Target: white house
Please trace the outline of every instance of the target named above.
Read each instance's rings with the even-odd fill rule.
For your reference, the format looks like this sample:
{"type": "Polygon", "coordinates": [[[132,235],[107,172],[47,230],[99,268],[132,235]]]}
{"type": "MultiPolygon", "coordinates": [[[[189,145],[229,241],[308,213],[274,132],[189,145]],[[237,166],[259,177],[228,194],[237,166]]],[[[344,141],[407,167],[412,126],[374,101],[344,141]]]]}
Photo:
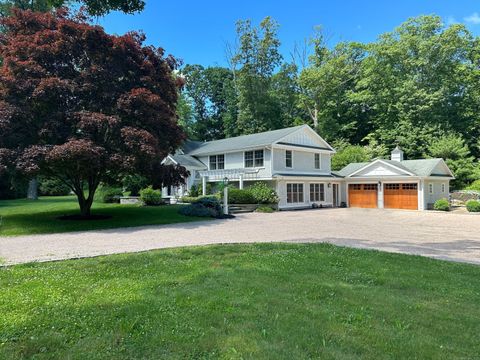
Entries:
{"type": "Polygon", "coordinates": [[[192,185],[196,184],[202,187],[202,192],[206,194],[207,184],[223,182],[225,178],[240,188],[244,188],[258,181],[264,181],[277,191],[280,199],[279,209],[302,208],[317,206],[339,206],[344,202],[347,206],[368,207],[390,207],[424,209],[438,198],[448,197],[449,180],[454,177],[442,159],[403,161],[403,153],[397,148],[392,154],[392,160],[377,160],[363,164],[351,164],[338,172],[331,172],[331,158],[335,151],[326,141],[307,125],[207,142],[197,142],[187,141],[177,153],[167,157],[162,163],[183,165],[191,174],[185,186],[174,189],[162,189],[165,195],[177,197],[187,194],[192,185]],[[417,202],[417,207],[413,206],[414,198],[417,202]],[[425,193],[424,186],[429,187],[425,193]]]}

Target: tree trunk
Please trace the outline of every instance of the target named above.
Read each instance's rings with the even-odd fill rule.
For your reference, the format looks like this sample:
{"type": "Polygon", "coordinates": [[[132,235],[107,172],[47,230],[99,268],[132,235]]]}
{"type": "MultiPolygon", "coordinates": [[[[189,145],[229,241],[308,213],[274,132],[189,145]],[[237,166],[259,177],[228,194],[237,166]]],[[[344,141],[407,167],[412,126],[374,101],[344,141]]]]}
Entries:
{"type": "Polygon", "coordinates": [[[84,194],[83,189],[79,191],[76,192],[80,208],[80,212],[82,217],[87,217],[91,216],[91,207],[93,203],[95,191],[96,191],[97,185],[90,189],[89,190],[89,194],[87,198],[86,199],[84,194]]]}
{"type": "Polygon", "coordinates": [[[27,198],[31,200],[38,200],[38,182],[37,178],[34,178],[29,181],[27,194],[27,198]]]}

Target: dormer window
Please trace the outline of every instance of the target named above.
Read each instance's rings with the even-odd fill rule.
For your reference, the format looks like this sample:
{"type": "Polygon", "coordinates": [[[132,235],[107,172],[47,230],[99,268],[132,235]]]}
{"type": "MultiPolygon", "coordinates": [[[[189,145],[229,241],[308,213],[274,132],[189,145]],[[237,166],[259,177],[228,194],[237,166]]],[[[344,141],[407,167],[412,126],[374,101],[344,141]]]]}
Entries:
{"type": "Polygon", "coordinates": [[[209,158],[209,169],[212,170],[223,170],[225,165],[225,157],[222,153],[222,155],[211,155],[209,158]]]}
{"type": "Polygon", "coordinates": [[[264,165],[264,150],[262,149],[263,150],[247,151],[244,154],[244,163],[246,168],[259,167],[263,167],[264,165]]]}

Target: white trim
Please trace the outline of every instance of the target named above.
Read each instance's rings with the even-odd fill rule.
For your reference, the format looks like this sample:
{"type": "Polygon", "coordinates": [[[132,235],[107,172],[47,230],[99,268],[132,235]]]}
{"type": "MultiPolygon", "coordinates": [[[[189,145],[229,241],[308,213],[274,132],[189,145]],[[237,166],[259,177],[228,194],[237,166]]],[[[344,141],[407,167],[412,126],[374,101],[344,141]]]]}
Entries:
{"type": "Polygon", "coordinates": [[[221,171],[226,169],[226,157],[225,153],[220,153],[216,154],[208,155],[208,170],[211,171],[215,171],[219,170],[221,171]],[[223,161],[224,166],[223,169],[218,169],[218,159],[217,157],[216,164],[217,169],[211,169],[210,166],[210,157],[214,156],[218,157],[219,155],[223,155],[224,159],[224,163],[223,161]]]}
{"type": "Polygon", "coordinates": [[[305,182],[298,181],[300,182],[285,182],[285,196],[286,194],[285,202],[287,205],[288,206],[295,206],[301,204],[308,204],[307,200],[306,202],[305,189],[305,187],[306,189],[305,182]],[[295,184],[302,184],[303,192],[303,201],[301,202],[293,202],[289,203],[288,200],[288,187],[289,183],[290,185],[295,184]]]}
{"type": "Polygon", "coordinates": [[[166,161],[169,160],[175,164],[176,165],[178,165],[178,162],[175,161],[171,155],[167,155],[167,157],[163,159],[161,163],[162,165],[165,164],[166,161]]]}
{"type": "MultiPolygon", "coordinates": [[[[352,177],[356,174],[373,165],[377,163],[381,163],[385,165],[396,169],[404,173],[406,173],[412,176],[418,176],[413,173],[409,171],[398,167],[392,164],[386,162],[381,159],[377,159],[367,164],[366,165],[347,176],[348,178],[352,177]]],[[[393,176],[391,175],[386,175],[389,176],[393,176]]]]}
{"type": "Polygon", "coordinates": [[[243,155],[243,168],[248,169],[265,169],[265,147],[261,147],[263,148],[256,148],[245,150],[244,149],[242,153],[243,155]],[[256,166],[255,165],[255,151],[257,151],[258,150],[262,150],[263,152],[263,166],[258,167],[256,166]],[[253,167],[247,167],[245,163],[245,153],[247,152],[253,152],[253,167]]]}
{"type": "Polygon", "coordinates": [[[290,133],[279,139],[272,143],[276,145],[280,145],[282,144],[277,144],[278,142],[282,142],[284,139],[301,130],[307,129],[309,131],[315,136],[321,140],[321,141],[327,145],[327,147],[331,149],[331,151],[335,153],[337,151],[332,147],[331,147],[329,143],[326,141],[315,131],[308,125],[305,124],[297,130],[290,133]]]}

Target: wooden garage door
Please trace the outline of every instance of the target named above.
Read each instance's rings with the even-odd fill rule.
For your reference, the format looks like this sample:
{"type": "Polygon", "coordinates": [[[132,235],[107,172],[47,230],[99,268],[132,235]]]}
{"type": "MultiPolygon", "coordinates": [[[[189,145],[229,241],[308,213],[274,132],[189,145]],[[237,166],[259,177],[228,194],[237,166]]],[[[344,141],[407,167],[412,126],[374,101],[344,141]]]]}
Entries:
{"type": "Polygon", "coordinates": [[[377,184],[349,184],[349,207],[372,208],[377,208],[377,184]]]}
{"type": "Polygon", "coordinates": [[[394,184],[384,184],[384,207],[388,208],[407,209],[418,210],[418,187],[416,183],[398,183],[394,184]]]}

